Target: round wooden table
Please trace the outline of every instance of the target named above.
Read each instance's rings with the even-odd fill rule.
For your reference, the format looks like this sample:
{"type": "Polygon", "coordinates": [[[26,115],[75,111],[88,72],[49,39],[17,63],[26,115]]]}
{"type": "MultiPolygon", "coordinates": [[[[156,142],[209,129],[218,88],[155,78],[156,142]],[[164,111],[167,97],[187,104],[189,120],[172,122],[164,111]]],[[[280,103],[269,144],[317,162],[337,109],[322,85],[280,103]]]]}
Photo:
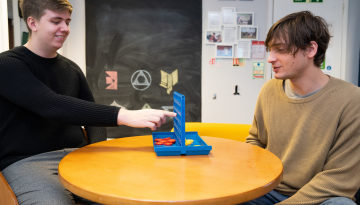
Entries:
{"type": "Polygon", "coordinates": [[[275,188],[281,180],[283,168],[281,161],[273,154],[256,146],[233,140],[211,137],[201,137],[205,142],[213,147],[209,155],[175,156],[157,156],[153,149],[152,136],[148,135],[115,139],[101,142],[86,146],[70,153],[62,159],[59,165],[59,177],[62,184],[73,193],[87,199],[104,204],[201,204],[234,204],[248,201],[263,195],[275,188]]]}

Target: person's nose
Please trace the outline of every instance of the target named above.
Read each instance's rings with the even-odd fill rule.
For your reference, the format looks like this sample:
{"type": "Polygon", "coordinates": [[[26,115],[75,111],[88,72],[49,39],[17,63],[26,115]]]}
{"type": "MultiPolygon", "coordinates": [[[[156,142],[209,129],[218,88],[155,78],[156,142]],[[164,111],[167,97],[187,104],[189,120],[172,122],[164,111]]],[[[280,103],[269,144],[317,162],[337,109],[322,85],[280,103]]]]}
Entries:
{"type": "Polygon", "coordinates": [[[69,24],[68,24],[65,22],[64,21],[61,25],[61,31],[64,32],[69,33],[70,32],[70,28],[69,24]]]}
{"type": "Polygon", "coordinates": [[[274,52],[270,51],[268,56],[267,61],[269,63],[274,63],[272,62],[276,61],[276,57],[274,52]]]}

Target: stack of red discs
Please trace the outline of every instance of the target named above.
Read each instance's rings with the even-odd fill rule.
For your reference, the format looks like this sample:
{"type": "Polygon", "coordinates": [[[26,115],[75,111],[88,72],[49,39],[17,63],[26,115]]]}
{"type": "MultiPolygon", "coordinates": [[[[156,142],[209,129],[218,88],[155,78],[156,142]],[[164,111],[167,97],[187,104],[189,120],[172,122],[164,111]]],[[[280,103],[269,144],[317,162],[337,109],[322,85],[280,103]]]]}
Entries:
{"type": "Polygon", "coordinates": [[[176,141],[176,140],[169,137],[165,137],[167,138],[156,138],[155,140],[155,144],[158,145],[164,145],[169,146],[173,145],[176,141]]]}

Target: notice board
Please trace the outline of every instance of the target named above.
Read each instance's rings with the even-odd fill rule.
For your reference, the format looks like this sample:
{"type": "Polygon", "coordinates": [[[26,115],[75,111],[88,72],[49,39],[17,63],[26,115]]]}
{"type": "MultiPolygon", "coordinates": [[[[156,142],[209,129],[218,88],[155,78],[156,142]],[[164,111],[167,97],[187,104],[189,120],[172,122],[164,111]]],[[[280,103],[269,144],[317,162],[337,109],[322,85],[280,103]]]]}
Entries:
{"type": "MultiPolygon", "coordinates": [[[[176,91],[184,95],[186,99],[186,121],[201,121],[201,46],[202,24],[202,0],[185,0],[179,1],[165,0],[86,0],[86,67],[87,78],[97,103],[122,107],[131,110],[144,109],[148,108],[168,110],[173,111],[173,92],[176,91]]],[[[146,128],[142,129],[121,126],[108,128],[108,137],[116,138],[130,136],[151,134],[151,130],[146,128]]],[[[173,122],[171,118],[158,131],[169,131],[173,126],[173,122]]]]}

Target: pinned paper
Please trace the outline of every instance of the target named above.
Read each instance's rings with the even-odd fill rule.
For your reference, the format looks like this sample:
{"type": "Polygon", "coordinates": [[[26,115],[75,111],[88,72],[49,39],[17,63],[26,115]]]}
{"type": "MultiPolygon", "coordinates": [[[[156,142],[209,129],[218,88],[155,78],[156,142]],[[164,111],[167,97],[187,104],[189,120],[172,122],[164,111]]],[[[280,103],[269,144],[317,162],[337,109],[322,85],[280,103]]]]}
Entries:
{"type": "Polygon", "coordinates": [[[233,66],[238,66],[242,67],[245,66],[245,59],[239,58],[233,58],[233,66]]]}
{"type": "Polygon", "coordinates": [[[177,69],[170,74],[166,73],[165,71],[161,70],[161,81],[160,86],[166,88],[167,90],[167,94],[170,94],[174,85],[176,85],[178,82],[178,71],[177,69]]]}
{"type": "Polygon", "coordinates": [[[252,76],[255,80],[255,78],[259,78],[263,79],[264,77],[264,63],[262,62],[254,62],[253,65],[253,70],[252,75],[254,76],[252,76]]]}
{"type": "Polygon", "coordinates": [[[214,65],[216,62],[216,58],[211,58],[209,62],[210,65],[214,65]]]}
{"type": "Polygon", "coordinates": [[[250,58],[251,52],[251,41],[246,40],[244,41],[238,41],[237,46],[237,57],[240,58],[250,58]]]}
{"type": "Polygon", "coordinates": [[[111,90],[117,90],[118,88],[117,86],[118,82],[117,71],[105,71],[106,75],[107,75],[105,79],[106,80],[106,84],[109,85],[104,89],[111,90]]]}
{"type": "Polygon", "coordinates": [[[265,45],[264,41],[252,41],[251,53],[251,57],[254,59],[263,59],[265,58],[266,48],[265,50],[265,45]]]}
{"type": "Polygon", "coordinates": [[[233,66],[239,66],[239,58],[233,58],[233,66]]]}
{"type": "Polygon", "coordinates": [[[245,59],[239,59],[239,66],[241,67],[245,66],[245,59]]]}

